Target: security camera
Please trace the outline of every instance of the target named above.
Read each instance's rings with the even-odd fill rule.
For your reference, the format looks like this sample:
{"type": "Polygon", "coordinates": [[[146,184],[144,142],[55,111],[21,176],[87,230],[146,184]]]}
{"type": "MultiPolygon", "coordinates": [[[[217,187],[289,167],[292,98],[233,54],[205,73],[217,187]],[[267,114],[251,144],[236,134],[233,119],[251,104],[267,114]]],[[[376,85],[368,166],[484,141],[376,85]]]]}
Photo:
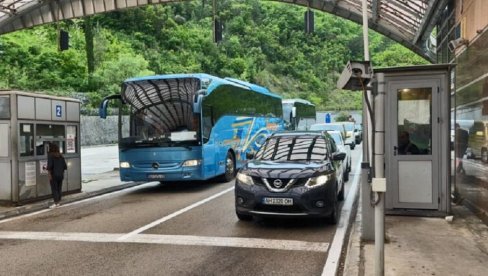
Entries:
{"type": "Polygon", "coordinates": [[[463,45],[465,45],[469,42],[465,39],[463,38],[459,38],[454,40],[449,41],[448,46],[449,51],[453,52],[459,47],[463,45]]]}
{"type": "Polygon", "coordinates": [[[371,62],[367,61],[349,61],[346,65],[337,82],[337,88],[341,89],[350,90],[364,90],[366,86],[369,82],[373,75],[371,62]]]}

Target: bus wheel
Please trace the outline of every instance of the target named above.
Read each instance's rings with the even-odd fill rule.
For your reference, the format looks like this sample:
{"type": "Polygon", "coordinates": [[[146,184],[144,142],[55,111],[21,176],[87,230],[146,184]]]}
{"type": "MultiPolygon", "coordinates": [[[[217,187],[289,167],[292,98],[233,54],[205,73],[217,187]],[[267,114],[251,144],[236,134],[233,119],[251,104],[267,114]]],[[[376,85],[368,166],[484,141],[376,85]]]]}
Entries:
{"type": "Polygon", "coordinates": [[[223,182],[228,182],[234,179],[236,172],[236,167],[235,160],[232,153],[229,151],[227,154],[225,164],[225,173],[222,175],[221,180],[223,182]]]}

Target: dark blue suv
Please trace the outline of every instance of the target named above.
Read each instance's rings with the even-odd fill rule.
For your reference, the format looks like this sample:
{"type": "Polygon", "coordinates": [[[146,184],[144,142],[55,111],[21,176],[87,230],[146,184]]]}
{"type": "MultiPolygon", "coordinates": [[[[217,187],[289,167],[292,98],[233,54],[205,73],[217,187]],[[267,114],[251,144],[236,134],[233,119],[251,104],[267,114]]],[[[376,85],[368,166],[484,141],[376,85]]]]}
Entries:
{"type": "Polygon", "coordinates": [[[255,216],[265,217],[269,216],[292,217],[308,216],[319,217],[328,217],[331,223],[337,223],[338,217],[338,200],[344,200],[344,187],[342,179],[342,162],[346,154],[338,151],[332,138],[325,132],[282,132],[270,136],[256,154],[248,156],[249,161],[237,174],[235,186],[235,204],[237,217],[242,220],[250,220],[255,216]]]}

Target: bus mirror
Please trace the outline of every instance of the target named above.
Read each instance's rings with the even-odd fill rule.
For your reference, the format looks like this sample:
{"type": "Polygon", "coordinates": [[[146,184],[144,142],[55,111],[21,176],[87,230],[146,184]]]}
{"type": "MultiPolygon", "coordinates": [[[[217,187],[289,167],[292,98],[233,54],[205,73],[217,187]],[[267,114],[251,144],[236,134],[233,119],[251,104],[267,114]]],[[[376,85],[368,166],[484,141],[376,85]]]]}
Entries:
{"type": "Polygon", "coordinates": [[[124,102],[119,94],[115,94],[115,95],[108,96],[103,99],[99,107],[99,114],[100,118],[105,119],[106,119],[107,115],[107,111],[109,103],[110,100],[115,99],[119,99],[123,104],[124,102]]]}
{"type": "Polygon", "coordinates": [[[204,96],[204,94],[196,94],[195,97],[193,104],[193,113],[201,113],[201,107],[204,96]]]}
{"type": "Polygon", "coordinates": [[[296,107],[293,107],[292,110],[292,118],[296,118],[296,107]]]}

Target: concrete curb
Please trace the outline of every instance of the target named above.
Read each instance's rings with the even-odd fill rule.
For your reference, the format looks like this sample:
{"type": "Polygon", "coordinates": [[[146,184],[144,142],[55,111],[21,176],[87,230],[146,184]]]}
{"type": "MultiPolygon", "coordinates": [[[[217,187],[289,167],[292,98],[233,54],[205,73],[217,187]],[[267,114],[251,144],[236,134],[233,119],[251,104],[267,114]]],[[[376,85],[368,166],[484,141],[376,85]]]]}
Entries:
{"type": "Polygon", "coordinates": [[[361,239],[360,235],[361,235],[360,231],[361,213],[360,209],[362,204],[358,204],[357,210],[356,217],[351,230],[349,237],[349,241],[347,247],[346,256],[344,262],[344,269],[342,275],[345,276],[354,276],[363,275],[361,267],[362,266],[361,259],[361,239]]]}
{"type": "MultiPolygon", "coordinates": [[[[145,182],[131,182],[115,186],[104,188],[96,191],[86,192],[81,192],[77,194],[68,195],[63,198],[62,204],[67,204],[83,200],[94,197],[113,192],[122,190],[143,184],[145,182]]],[[[2,220],[21,215],[31,213],[45,209],[50,208],[48,207],[52,204],[52,200],[45,200],[41,202],[34,203],[22,206],[16,207],[12,210],[5,211],[0,213],[0,220],[2,220]]]]}

